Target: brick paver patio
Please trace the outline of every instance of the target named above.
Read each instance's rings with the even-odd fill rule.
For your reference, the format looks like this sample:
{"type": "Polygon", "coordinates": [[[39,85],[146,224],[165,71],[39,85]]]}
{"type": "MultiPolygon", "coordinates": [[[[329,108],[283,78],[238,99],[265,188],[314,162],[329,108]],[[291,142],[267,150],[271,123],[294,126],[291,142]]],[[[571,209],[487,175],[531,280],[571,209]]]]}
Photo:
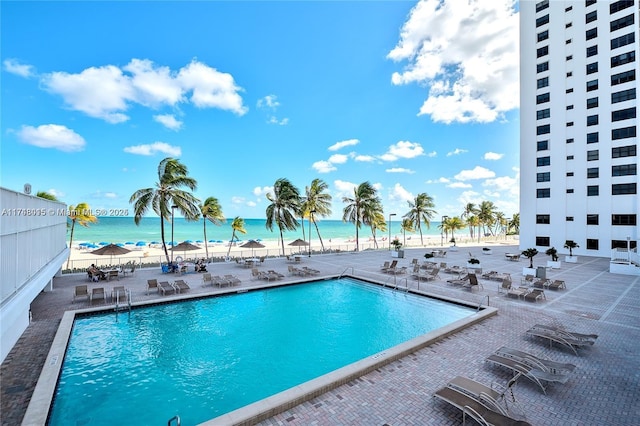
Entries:
{"type": "MultiPolygon", "coordinates": [[[[485,358],[501,346],[508,346],[577,366],[566,384],[549,384],[546,395],[532,382],[522,378],[515,387],[516,413],[522,412],[532,425],[636,425],[640,413],[640,277],[609,274],[607,258],[580,257],[578,264],[563,263],[561,269],[547,271],[547,278],[566,280],[567,290],[545,290],[546,300],[534,303],[509,298],[498,292],[499,282],[481,279],[484,288],[474,292],[445,284],[450,275],[440,272],[441,280],[420,284],[421,290],[474,303],[487,303],[499,309],[499,314],[465,330],[262,422],[263,425],[445,425],[462,423],[461,412],[434,398],[433,393],[456,375],[464,375],[486,384],[505,384],[512,376],[508,370],[484,362],[485,358]],[[551,347],[541,339],[526,336],[526,330],[535,323],[562,325],[572,330],[599,334],[595,346],[579,351],[579,356],[556,345],[551,347]]],[[[64,310],[88,307],[88,302],[72,302],[73,287],[80,284],[89,284],[84,274],[55,278],[53,291],[41,293],[32,305],[32,323],[1,366],[0,381],[2,426],[20,424],[64,310]]],[[[302,258],[305,265],[321,270],[323,275],[337,275],[346,272],[364,278],[416,288],[418,282],[407,276],[392,277],[380,272],[380,265],[391,257],[388,251],[367,251],[359,253],[345,253],[318,255],[302,258]]],[[[518,251],[517,247],[495,244],[491,255],[482,255],[480,247],[462,247],[456,252],[449,251],[446,258],[436,260],[464,266],[470,252],[479,258],[484,271],[492,270],[511,273],[515,285],[519,284],[525,260],[514,262],[507,260],[504,253],[518,251]]],[[[160,270],[143,270],[114,282],[98,283],[109,291],[113,285],[123,285],[130,289],[134,302],[164,297],[157,294],[146,295],[146,279],[161,277],[160,270]]],[[[242,280],[241,289],[265,282],[251,280],[250,270],[238,268],[235,264],[215,264],[208,267],[215,275],[234,274],[242,280]]],[[[189,274],[183,277],[191,286],[191,294],[217,293],[223,290],[203,286],[200,274],[189,274]]],[[[409,249],[398,263],[407,267],[413,257],[422,261],[426,249],[409,249]]],[[[288,264],[282,259],[267,259],[264,269],[273,269],[286,274],[288,264]]],[[[547,256],[540,254],[533,259],[536,266],[546,264],[547,256]]],[[[296,280],[287,274],[286,281],[296,280]]]]}

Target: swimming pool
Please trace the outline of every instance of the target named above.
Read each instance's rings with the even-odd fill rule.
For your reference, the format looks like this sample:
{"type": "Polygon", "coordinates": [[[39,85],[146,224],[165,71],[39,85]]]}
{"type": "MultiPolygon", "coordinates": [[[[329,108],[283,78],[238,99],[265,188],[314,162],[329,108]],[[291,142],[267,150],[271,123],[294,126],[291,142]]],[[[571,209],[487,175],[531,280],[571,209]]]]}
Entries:
{"type": "Polygon", "coordinates": [[[121,314],[117,323],[113,313],[76,318],[61,373],[49,421],[50,425],[85,424],[164,424],[175,415],[180,415],[183,425],[195,424],[228,412],[382,351],[476,313],[474,309],[347,279],[341,279],[267,289],[229,296],[215,297],[135,309],[128,318],[121,314]]]}

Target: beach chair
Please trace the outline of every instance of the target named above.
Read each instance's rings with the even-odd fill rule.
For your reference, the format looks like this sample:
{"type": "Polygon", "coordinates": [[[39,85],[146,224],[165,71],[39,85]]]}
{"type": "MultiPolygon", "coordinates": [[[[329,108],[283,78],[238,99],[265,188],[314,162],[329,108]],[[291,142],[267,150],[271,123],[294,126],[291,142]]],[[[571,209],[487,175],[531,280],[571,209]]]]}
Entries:
{"type": "Polygon", "coordinates": [[[181,293],[184,291],[188,291],[190,288],[190,286],[183,280],[176,280],[174,283],[174,288],[176,289],[177,293],[181,293]]]}
{"type": "Polygon", "coordinates": [[[152,290],[154,290],[158,292],[159,293],[158,283],[157,279],[149,279],[151,280],[147,280],[147,295],[149,295],[149,291],[152,290]]]}
{"type": "Polygon", "coordinates": [[[494,276],[498,274],[498,272],[496,271],[490,271],[483,273],[481,276],[481,278],[488,279],[492,279],[493,277],[494,276]]]}
{"type": "Polygon", "coordinates": [[[230,284],[230,282],[224,278],[223,278],[219,276],[213,276],[212,279],[213,285],[217,286],[221,288],[224,286],[229,286],[230,284]]]}
{"type": "Polygon", "coordinates": [[[453,285],[463,285],[469,281],[469,274],[465,274],[460,278],[447,280],[447,283],[453,285]]]}
{"type": "Polygon", "coordinates": [[[521,287],[515,288],[511,287],[507,292],[507,296],[513,298],[518,298],[526,296],[530,291],[531,290],[527,287],[521,287]]]}
{"type": "Polygon", "coordinates": [[[390,263],[389,262],[385,262],[381,268],[381,271],[388,273],[390,269],[395,269],[396,265],[397,267],[397,260],[395,260],[390,263]]]}
{"type": "Polygon", "coordinates": [[[251,277],[253,279],[262,279],[262,274],[263,276],[264,272],[260,271],[256,268],[252,268],[251,277]]]}
{"type": "Polygon", "coordinates": [[[210,284],[213,285],[211,273],[205,273],[202,275],[203,285],[204,286],[206,286],[210,284]]]}
{"type": "Polygon", "coordinates": [[[507,292],[512,289],[512,284],[511,279],[504,278],[501,284],[499,288],[498,286],[498,291],[499,293],[503,291],[507,292]]]}
{"type": "Polygon", "coordinates": [[[241,280],[235,276],[233,275],[228,274],[223,277],[231,286],[233,286],[241,283],[241,280]]]}
{"type": "Polygon", "coordinates": [[[107,276],[107,281],[109,281],[114,278],[115,278],[118,280],[120,279],[120,275],[119,277],[120,272],[117,270],[109,270],[107,276]]]}
{"type": "Polygon", "coordinates": [[[565,281],[561,280],[555,280],[547,285],[548,288],[553,290],[566,289],[566,286],[565,281]]]}
{"type": "Polygon", "coordinates": [[[544,394],[546,394],[546,386],[541,382],[556,382],[564,384],[568,381],[568,376],[564,374],[553,373],[537,367],[531,367],[531,366],[512,358],[508,358],[495,354],[491,354],[485,361],[502,366],[511,370],[515,373],[518,374],[518,373],[527,378],[540,387],[544,394]]]}
{"type": "Polygon", "coordinates": [[[543,289],[548,287],[551,282],[547,279],[542,279],[542,278],[537,280],[533,283],[533,287],[540,289],[543,289]]]}
{"type": "MultiPolygon", "coordinates": [[[[506,415],[511,411],[504,396],[517,382],[519,375],[517,375],[508,382],[506,386],[502,386],[496,383],[492,383],[491,387],[466,377],[458,376],[447,383],[447,387],[470,396],[475,399],[480,401],[482,399],[489,403],[494,410],[506,415]],[[505,406],[503,410],[501,403],[505,406]]],[[[509,398],[513,403],[518,404],[512,391],[509,398]]],[[[520,406],[518,411],[523,412],[520,406]]]]}
{"type": "Polygon", "coordinates": [[[112,302],[118,302],[127,301],[127,291],[124,286],[116,286],[112,289],[111,294],[111,298],[112,302]]]}
{"type": "Polygon", "coordinates": [[[87,285],[82,285],[78,286],[75,286],[74,291],[73,298],[73,302],[75,302],[76,298],[86,298],[86,300],[89,300],[90,298],[87,285]]]}
{"type": "Polygon", "coordinates": [[[529,274],[526,274],[521,280],[521,284],[524,285],[532,286],[534,282],[535,277],[533,275],[529,274]]]}
{"type": "Polygon", "coordinates": [[[105,303],[106,299],[105,298],[105,293],[104,288],[93,288],[91,294],[90,303],[92,304],[97,301],[102,301],[102,303],[105,303]]]}
{"type": "Polygon", "coordinates": [[[572,364],[557,362],[538,357],[538,356],[522,351],[504,346],[495,351],[495,354],[504,358],[509,358],[532,367],[540,368],[541,370],[548,371],[554,374],[565,374],[574,371],[576,366],[572,364]]]}
{"type": "Polygon", "coordinates": [[[478,290],[483,287],[482,286],[478,280],[476,274],[470,273],[469,275],[468,273],[469,281],[462,284],[463,288],[469,289],[471,291],[478,290]]]}
{"type": "Polygon", "coordinates": [[[170,283],[166,281],[161,281],[163,282],[158,282],[158,291],[162,293],[162,295],[170,294],[176,292],[176,289],[170,283]]]}
{"type": "Polygon", "coordinates": [[[320,271],[312,268],[306,267],[308,266],[304,266],[303,265],[302,270],[306,275],[316,275],[320,274],[320,271]]]}
{"type": "Polygon", "coordinates": [[[267,273],[269,276],[276,280],[283,279],[285,276],[282,274],[273,270],[268,270],[267,273]]]}
{"type": "Polygon", "coordinates": [[[441,268],[435,268],[431,270],[431,271],[421,277],[423,278],[427,281],[435,281],[436,279],[440,279],[439,273],[440,269],[441,268]]]}
{"type": "Polygon", "coordinates": [[[553,345],[553,341],[567,347],[573,351],[575,355],[578,355],[576,348],[580,348],[590,346],[595,343],[595,339],[577,338],[566,332],[560,332],[552,329],[542,328],[538,325],[531,328],[525,332],[529,335],[543,338],[548,340],[550,347],[553,345]]]}
{"type": "Polygon", "coordinates": [[[536,302],[539,300],[546,299],[546,297],[543,290],[539,289],[533,289],[527,293],[523,296],[524,300],[531,302],[536,302]]]}
{"type": "Polygon", "coordinates": [[[546,330],[556,332],[556,333],[563,334],[570,338],[580,340],[584,340],[591,341],[595,342],[598,337],[598,334],[585,334],[572,331],[565,330],[564,328],[559,327],[540,324],[536,324],[531,328],[546,330]]]}

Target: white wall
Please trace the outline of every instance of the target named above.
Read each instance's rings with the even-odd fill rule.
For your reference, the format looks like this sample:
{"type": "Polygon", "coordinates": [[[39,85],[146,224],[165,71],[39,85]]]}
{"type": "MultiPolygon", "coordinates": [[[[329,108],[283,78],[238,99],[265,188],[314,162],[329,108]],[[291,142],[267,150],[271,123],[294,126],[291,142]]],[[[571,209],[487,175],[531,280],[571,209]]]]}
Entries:
{"type": "Polygon", "coordinates": [[[29,324],[29,316],[30,304],[40,292],[46,288],[68,257],[68,250],[66,246],[66,204],[53,202],[6,189],[0,187],[0,346],[0,355],[2,362],[29,324]]]}

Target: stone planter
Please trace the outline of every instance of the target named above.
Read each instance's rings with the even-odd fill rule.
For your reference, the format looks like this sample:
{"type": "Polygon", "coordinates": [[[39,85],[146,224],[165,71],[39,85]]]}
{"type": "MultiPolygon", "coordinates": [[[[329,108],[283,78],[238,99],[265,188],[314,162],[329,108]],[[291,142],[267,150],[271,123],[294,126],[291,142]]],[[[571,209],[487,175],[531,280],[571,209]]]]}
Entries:
{"type": "Polygon", "coordinates": [[[570,263],[577,263],[578,259],[578,257],[576,256],[565,256],[565,262],[570,263]]]}
{"type": "Polygon", "coordinates": [[[482,254],[486,255],[490,255],[492,254],[492,250],[491,249],[485,250],[483,248],[482,253],[482,254]]]}
{"type": "Polygon", "coordinates": [[[456,246],[450,246],[449,249],[449,251],[456,252],[458,251],[458,247],[456,246]]]}
{"type": "Polygon", "coordinates": [[[561,267],[561,261],[547,261],[547,267],[549,268],[556,269],[560,269],[561,267]]]}
{"type": "Polygon", "coordinates": [[[400,250],[396,251],[395,250],[391,252],[393,258],[404,258],[404,250],[400,250]]]}
{"type": "Polygon", "coordinates": [[[523,276],[530,275],[535,277],[536,275],[536,268],[533,268],[523,267],[523,271],[522,274],[523,276]]]}

